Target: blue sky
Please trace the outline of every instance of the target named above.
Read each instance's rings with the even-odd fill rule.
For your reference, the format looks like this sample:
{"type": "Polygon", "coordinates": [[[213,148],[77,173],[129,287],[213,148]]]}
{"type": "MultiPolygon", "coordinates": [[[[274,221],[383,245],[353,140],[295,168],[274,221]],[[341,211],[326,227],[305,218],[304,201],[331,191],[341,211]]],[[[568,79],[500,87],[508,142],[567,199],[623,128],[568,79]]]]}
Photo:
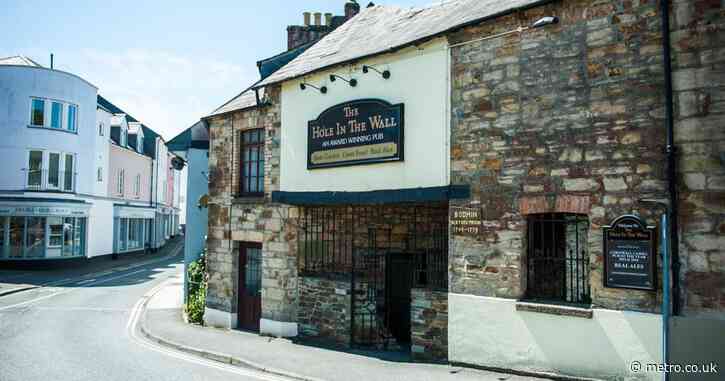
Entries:
{"type": "MultiPolygon", "coordinates": [[[[322,0],[306,1],[274,0],[254,1],[232,0],[219,1],[153,0],[62,0],[50,1],[4,0],[0,15],[0,56],[25,55],[48,67],[50,52],[55,53],[55,68],[79,75],[99,87],[99,93],[162,134],[166,139],[170,139],[253,82],[257,77],[256,61],[286,50],[286,25],[302,24],[302,11],[342,14],[345,0],[322,0]]],[[[436,0],[388,0],[375,3],[405,7],[429,5],[436,0]]],[[[369,1],[361,0],[363,8],[369,1]]]]}

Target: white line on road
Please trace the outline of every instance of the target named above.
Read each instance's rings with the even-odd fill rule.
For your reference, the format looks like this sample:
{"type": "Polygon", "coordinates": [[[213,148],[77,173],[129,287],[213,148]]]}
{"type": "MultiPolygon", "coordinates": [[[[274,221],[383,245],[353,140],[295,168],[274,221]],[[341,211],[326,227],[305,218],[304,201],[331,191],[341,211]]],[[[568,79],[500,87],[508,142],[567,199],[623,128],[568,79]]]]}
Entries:
{"type": "Polygon", "coordinates": [[[144,347],[174,358],[199,365],[216,369],[232,373],[243,376],[265,381],[288,381],[291,379],[278,376],[251,369],[246,369],[238,366],[228,365],[215,361],[202,358],[179,351],[168,348],[139,336],[137,326],[149,299],[175,279],[170,278],[151,289],[134,305],[131,315],[127,324],[127,331],[132,340],[144,347]]]}

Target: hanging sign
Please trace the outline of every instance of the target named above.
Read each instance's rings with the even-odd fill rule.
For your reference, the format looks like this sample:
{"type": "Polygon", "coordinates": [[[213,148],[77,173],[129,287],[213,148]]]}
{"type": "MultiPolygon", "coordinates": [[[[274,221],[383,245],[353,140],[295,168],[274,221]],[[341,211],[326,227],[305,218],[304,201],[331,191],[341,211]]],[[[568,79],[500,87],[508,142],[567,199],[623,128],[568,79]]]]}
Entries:
{"type": "Polygon", "coordinates": [[[308,156],[307,169],[314,169],[395,161],[403,161],[404,157],[403,145],[404,117],[403,104],[393,105],[383,100],[371,99],[365,99],[345,103],[334,106],[321,113],[317,119],[308,122],[308,156]]]}
{"type": "Polygon", "coordinates": [[[656,247],[655,240],[656,235],[654,226],[646,226],[639,217],[630,215],[623,215],[614,220],[610,226],[603,226],[604,238],[604,255],[605,259],[604,274],[604,287],[648,290],[655,290],[656,247]]]}

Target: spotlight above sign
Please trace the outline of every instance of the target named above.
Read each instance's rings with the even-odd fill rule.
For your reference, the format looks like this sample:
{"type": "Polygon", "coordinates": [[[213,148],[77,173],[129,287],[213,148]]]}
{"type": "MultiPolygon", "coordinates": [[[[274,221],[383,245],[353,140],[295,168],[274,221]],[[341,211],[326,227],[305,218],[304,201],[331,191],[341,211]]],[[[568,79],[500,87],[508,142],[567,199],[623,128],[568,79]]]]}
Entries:
{"type": "Polygon", "coordinates": [[[389,70],[385,70],[381,71],[376,68],[372,66],[367,65],[363,65],[362,68],[362,72],[366,74],[371,70],[375,71],[376,72],[382,76],[382,78],[387,80],[391,77],[391,73],[389,70]]]}

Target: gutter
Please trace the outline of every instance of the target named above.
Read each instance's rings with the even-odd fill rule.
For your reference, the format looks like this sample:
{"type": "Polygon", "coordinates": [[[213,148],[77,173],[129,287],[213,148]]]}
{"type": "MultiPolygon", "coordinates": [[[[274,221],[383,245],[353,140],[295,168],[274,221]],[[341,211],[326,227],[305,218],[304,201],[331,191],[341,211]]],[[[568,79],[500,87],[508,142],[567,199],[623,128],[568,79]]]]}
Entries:
{"type": "Polygon", "coordinates": [[[672,267],[672,316],[680,315],[680,262],[679,258],[678,213],[677,172],[677,148],[674,141],[674,127],[673,94],[670,38],[669,7],[669,0],[660,0],[661,30],[663,41],[664,74],[665,84],[666,130],[666,145],[665,149],[667,164],[667,175],[669,199],[669,230],[672,267]]]}

